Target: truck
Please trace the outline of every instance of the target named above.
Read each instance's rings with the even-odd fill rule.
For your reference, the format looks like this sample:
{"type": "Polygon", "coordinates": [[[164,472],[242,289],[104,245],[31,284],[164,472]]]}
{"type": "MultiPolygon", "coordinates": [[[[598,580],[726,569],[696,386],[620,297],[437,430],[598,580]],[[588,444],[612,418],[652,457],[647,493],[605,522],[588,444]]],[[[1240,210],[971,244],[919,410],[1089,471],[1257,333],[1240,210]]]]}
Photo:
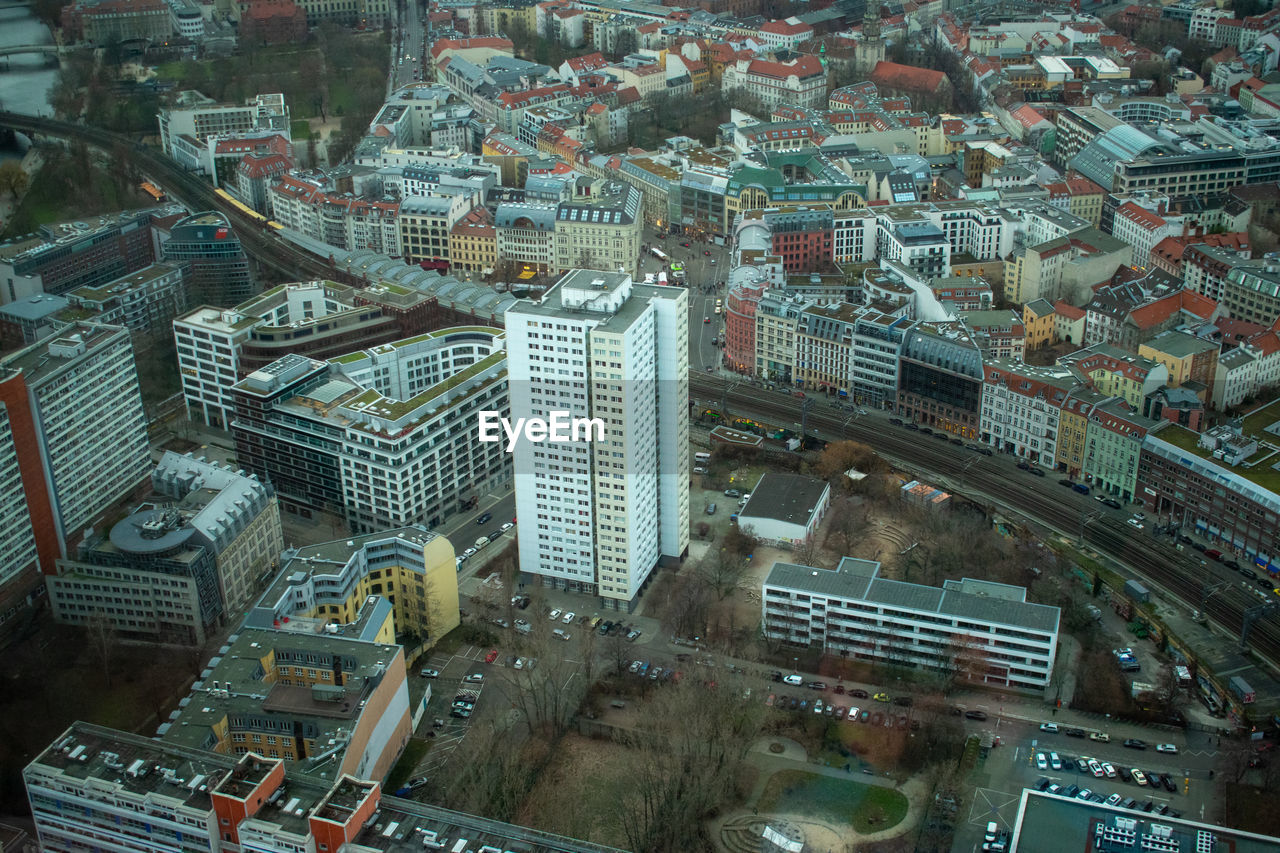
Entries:
{"type": "Polygon", "coordinates": [[[1124,594],[1136,602],[1147,603],[1150,599],[1150,594],[1148,589],[1142,584],[1135,580],[1127,580],[1124,585],[1124,594]]]}
{"type": "Polygon", "coordinates": [[[1244,679],[1239,676],[1234,676],[1228,681],[1228,686],[1230,690],[1239,700],[1243,704],[1252,704],[1256,699],[1256,694],[1254,690],[1244,679]]]}

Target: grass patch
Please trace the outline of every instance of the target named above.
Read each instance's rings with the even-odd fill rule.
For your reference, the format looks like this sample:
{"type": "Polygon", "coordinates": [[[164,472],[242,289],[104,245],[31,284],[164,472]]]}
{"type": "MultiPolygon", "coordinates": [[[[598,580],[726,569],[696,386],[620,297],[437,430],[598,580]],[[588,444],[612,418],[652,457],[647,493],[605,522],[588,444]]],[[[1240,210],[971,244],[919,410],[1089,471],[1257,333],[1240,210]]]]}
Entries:
{"type": "Polygon", "coordinates": [[[296,119],[291,122],[291,134],[292,138],[295,142],[308,140],[311,136],[310,122],[306,119],[296,119]]]}
{"type": "Polygon", "coordinates": [[[785,770],[774,773],[767,782],[757,804],[757,811],[780,814],[793,813],[841,826],[850,826],[857,832],[864,834],[886,830],[895,826],[905,818],[909,805],[905,796],[894,789],[866,785],[850,780],[843,780],[799,770],[785,770]]]}
{"type": "Polygon", "coordinates": [[[417,766],[430,750],[433,741],[427,739],[411,738],[407,744],[399,759],[388,775],[383,787],[385,791],[394,792],[407,783],[417,766]]]}

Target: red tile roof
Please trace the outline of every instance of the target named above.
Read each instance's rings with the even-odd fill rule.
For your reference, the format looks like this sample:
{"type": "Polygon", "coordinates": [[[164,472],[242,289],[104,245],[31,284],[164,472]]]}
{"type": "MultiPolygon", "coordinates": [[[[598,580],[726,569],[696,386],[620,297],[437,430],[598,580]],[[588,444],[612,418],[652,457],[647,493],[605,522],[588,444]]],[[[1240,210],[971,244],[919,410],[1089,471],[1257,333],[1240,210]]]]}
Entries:
{"type": "Polygon", "coordinates": [[[1054,309],[1055,313],[1070,320],[1078,320],[1084,318],[1086,314],[1085,310],[1072,305],[1064,301],[1060,300],[1054,304],[1054,309]]]}
{"type": "Polygon", "coordinates": [[[947,79],[943,72],[909,66],[886,61],[879,61],[870,76],[872,81],[882,88],[929,93],[936,93],[943,87],[947,79]]]}
{"type": "Polygon", "coordinates": [[[1151,328],[1167,320],[1175,313],[1186,312],[1203,320],[1207,320],[1217,308],[1217,302],[1207,297],[1186,288],[1135,309],[1129,312],[1129,319],[1140,328],[1151,328]]]}
{"type": "Polygon", "coordinates": [[[1148,231],[1154,230],[1167,225],[1167,221],[1158,215],[1132,202],[1126,202],[1117,209],[1116,213],[1134,222],[1148,231]]]}

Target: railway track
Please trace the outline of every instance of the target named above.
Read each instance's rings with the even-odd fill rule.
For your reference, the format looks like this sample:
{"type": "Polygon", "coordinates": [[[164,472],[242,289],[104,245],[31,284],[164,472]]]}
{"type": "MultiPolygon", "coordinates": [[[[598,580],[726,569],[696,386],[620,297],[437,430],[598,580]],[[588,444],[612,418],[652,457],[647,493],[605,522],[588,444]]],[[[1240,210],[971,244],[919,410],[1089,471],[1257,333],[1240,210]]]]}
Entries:
{"type": "Polygon", "coordinates": [[[39,134],[67,139],[78,139],[109,154],[121,146],[128,149],[140,169],[163,186],[166,192],[193,211],[216,210],[227,215],[247,254],[259,263],[290,280],[332,278],[336,271],[328,262],[291,243],[224,202],[215,194],[214,189],[204,178],[181,169],[167,157],[123,135],[81,124],[48,118],[0,112],[0,126],[30,134],[39,134]]]}
{"type": "MultiPolygon", "coordinates": [[[[817,407],[808,414],[810,430],[829,440],[847,438],[862,442],[882,453],[944,477],[969,491],[986,494],[1061,532],[1080,531],[1086,545],[1132,568],[1194,609],[1200,609],[1237,637],[1241,631],[1244,611],[1260,600],[1235,573],[1214,563],[1203,566],[1197,552],[1181,553],[1167,541],[1133,530],[1109,512],[1088,519],[1099,507],[1091,500],[1060,488],[1050,477],[1036,478],[1014,468],[1006,456],[982,457],[944,441],[926,440],[919,433],[888,427],[877,417],[864,422],[817,407]],[[1202,604],[1204,584],[1232,583],[1202,604]]],[[[800,421],[798,401],[787,393],[763,390],[755,385],[732,389],[725,396],[731,412],[786,427],[800,421]]],[[[1280,663],[1280,632],[1263,619],[1251,628],[1250,645],[1272,663],[1280,663]]],[[[690,371],[690,394],[700,399],[719,401],[727,381],[690,371]]]]}

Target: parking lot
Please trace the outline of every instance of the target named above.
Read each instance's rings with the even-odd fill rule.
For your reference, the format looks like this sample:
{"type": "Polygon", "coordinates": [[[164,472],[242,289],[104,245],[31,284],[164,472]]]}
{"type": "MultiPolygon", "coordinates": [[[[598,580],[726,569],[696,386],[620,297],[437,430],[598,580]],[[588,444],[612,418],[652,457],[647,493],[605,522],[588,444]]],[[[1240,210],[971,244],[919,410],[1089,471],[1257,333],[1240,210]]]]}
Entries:
{"type": "Polygon", "coordinates": [[[1047,731],[1032,723],[998,720],[989,728],[1001,741],[980,761],[973,775],[976,785],[965,822],[957,830],[955,849],[981,850],[988,822],[994,821],[1005,831],[1012,827],[1022,789],[1043,787],[1061,795],[1085,796],[1122,805],[1132,799],[1130,806],[1152,814],[1177,813],[1189,819],[1204,820],[1213,801],[1214,785],[1209,776],[1217,751],[1176,745],[1177,752],[1159,752],[1156,741],[1146,741],[1143,750],[1125,746],[1122,737],[1103,741],[1089,739],[1089,730],[1061,725],[1047,731]],[[1134,778],[1135,768],[1142,776],[1134,778]],[[1161,780],[1152,785],[1153,776],[1161,780]]]}

